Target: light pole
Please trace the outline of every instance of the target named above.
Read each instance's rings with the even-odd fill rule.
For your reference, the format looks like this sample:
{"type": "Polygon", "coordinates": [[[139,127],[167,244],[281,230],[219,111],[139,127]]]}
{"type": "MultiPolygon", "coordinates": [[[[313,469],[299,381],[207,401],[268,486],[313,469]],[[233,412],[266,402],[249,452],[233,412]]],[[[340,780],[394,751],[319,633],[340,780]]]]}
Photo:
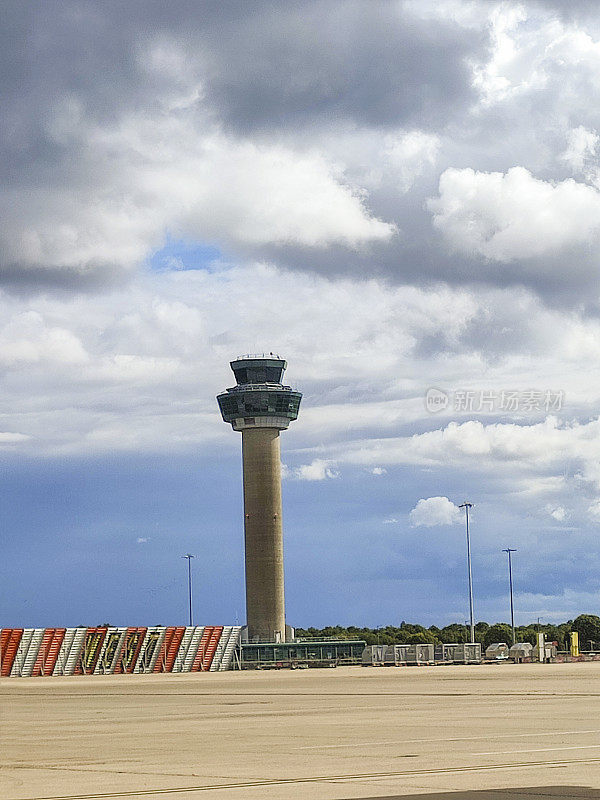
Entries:
{"type": "Polygon", "coordinates": [[[469,522],[469,509],[473,507],[473,504],[469,502],[465,502],[459,505],[459,508],[464,508],[466,515],[466,530],[467,552],[468,573],[469,593],[470,619],[470,642],[475,643],[474,624],[473,597],[472,584],[471,550],[470,545],[469,522]]]}
{"type": "Polygon", "coordinates": [[[188,553],[181,557],[188,560],[188,583],[189,605],[189,623],[190,627],[193,626],[193,619],[192,596],[192,584],[191,563],[191,559],[195,557],[194,555],[188,553]]]}
{"type": "Polygon", "coordinates": [[[510,603],[511,617],[512,639],[512,644],[514,645],[516,641],[514,621],[513,589],[512,571],[512,567],[511,556],[512,552],[516,552],[516,549],[507,548],[502,550],[508,554],[509,583],[510,591],[510,603]]]}

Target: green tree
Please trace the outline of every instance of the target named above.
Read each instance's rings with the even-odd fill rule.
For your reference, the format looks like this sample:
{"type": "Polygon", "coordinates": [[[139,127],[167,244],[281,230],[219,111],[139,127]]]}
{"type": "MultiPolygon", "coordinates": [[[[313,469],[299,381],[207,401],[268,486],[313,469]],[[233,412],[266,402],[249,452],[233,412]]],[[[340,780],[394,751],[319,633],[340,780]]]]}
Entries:
{"type": "Polygon", "coordinates": [[[321,630],[322,637],[329,638],[346,639],[347,637],[347,630],[340,626],[328,626],[321,630]]]}
{"type": "Polygon", "coordinates": [[[578,632],[579,636],[579,643],[580,649],[589,649],[589,641],[600,642],[600,617],[588,614],[581,614],[572,622],[572,630],[578,632]]]}
{"type": "Polygon", "coordinates": [[[515,628],[516,634],[516,638],[518,642],[528,642],[535,646],[537,642],[537,635],[538,631],[536,625],[530,625],[526,626],[519,626],[515,628]]]}
{"type": "Polygon", "coordinates": [[[444,643],[462,643],[468,641],[469,636],[468,629],[464,625],[457,623],[453,623],[441,629],[439,635],[440,641],[444,643]]]}
{"type": "Polygon", "coordinates": [[[557,641],[561,645],[564,638],[560,629],[559,626],[553,625],[543,625],[541,628],[545,636],[546,641],[552,642],[553,641],[557,641]]]}
{"type": "Polygon", "coordinates": [[[483,647],[487,648],[493,643],[505,642],[510,646],[512,643],[512,631],[511,626],[506,623],[497,623],[487,628],[483,637],[483,647]]]}
{"type": "Polygon", "coordinates": [[[565,623],[561,623],[558,627],[559,634],[558,638],[559,644],[559,648],[567,651],[570,647],[570,635],[572,627],[573,622],[574,621],[570,620],[565,623]]]}
{"type": "MultiPolygon", "coordinates": [[[[420,625],[403,622],[398,626],[391,625],[375,628],[333,625],[322,628],[296,628],[296,635],[301,638],[310,638],[319,639],[325,637],[364,640],[368,644],[419,643],[460,643],[469,641],[469,627],[459,623],[453,623],[442,628],[433,625],[428,629],[420,625]]],[[[583,613],[575,621],[569,620],[559,625],[540,625],[539,630],[544,632],[547,640],[559,642],[559,648],[569,649],[571,630],[577,630],[580,638],[580,647],[587,650],[589,641],[600,643],[600,617],[583,613]]],[[[482,620],[475,624],[475,640],[482,643],[483,648],[494,642],[512,643],[512,632],[510,626],[505,623],[497,623],[491,626],[482,620]]],[[[535,644],[537,640],[537,624],[516,627],[516,640],[535,644]]]]}
{"type": "Polygon", "coordinates": [[[423,633],[427,634],[428,632],[426,628],[418,624],[413,624],[407,623],[403,621],[400,626],[401,630],[408,635],[413,634],[419,633],[423,633]]]}

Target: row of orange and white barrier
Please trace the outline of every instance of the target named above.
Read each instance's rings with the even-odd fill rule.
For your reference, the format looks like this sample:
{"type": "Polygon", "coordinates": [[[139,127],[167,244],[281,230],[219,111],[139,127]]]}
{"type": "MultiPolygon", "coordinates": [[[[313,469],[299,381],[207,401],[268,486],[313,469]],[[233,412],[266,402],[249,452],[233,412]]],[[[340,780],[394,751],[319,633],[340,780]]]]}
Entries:
{"type": "Polygon", "coordinates": [[[223,671],[235,667],[241,633],[241,626],[159,626],[152,627],[4,628],[0,634],[0,663],[2,676],[30,677],[56,675],[223,671]]]}

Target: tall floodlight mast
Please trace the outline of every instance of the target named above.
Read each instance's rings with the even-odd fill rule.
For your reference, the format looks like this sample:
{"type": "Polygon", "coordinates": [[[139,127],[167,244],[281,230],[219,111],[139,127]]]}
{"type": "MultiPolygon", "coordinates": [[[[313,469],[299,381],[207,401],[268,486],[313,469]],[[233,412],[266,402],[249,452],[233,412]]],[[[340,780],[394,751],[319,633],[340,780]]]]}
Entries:
{"type": "Polygon", "coordinates": [[[468,575],[469,597],[470,621],[470,642],[475,643],[474,624],[473,595],[472,580],[471,551],[469,525],[469,511],[473,506],[473,504],[469,502],[465,502],[458,506],[465,509],[466,519],[466,532],[467,554],[467,565],[468,575]]]}
{"type": "Polygon", "coordinates": [[[510,593],[510,606],[511,618],[512,640],[512,644],[514,645],[516,641],[515,627],[514,622],[513,586],[511,554],[517,550],[512,548],[507,548],[502,550],[508,554],[509,589],[510,593]]]}
{"type": "Polygon", "coordinates": [[[192,578],[191,563],[191,559],[196,557],[192,554],[188,553],[181,557],[188,560],[188,590],[189,612],[189,625],[193,627],[193,614],[192,591],[192,578]]]}
{"type": "Polygon", "coordinates": [[[233,429],[242,433],[245,548],[246,601],[248,641],[285,641],[285,621],[281,482],[280,431],[288,428],[290,421],[297,419],[302,394],[280,383],[287,363],[276,355],[267,356],[243,356],[230,363],[238,385],[217,396],[223,420],[231,424],[233,429]]]}

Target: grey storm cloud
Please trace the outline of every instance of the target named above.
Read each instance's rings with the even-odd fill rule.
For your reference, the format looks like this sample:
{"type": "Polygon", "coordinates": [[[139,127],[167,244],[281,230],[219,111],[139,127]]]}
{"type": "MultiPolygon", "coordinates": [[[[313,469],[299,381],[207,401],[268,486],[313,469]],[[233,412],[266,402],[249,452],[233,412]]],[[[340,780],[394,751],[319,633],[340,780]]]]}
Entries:
{"type": "Polygon", "coordinates": [[[413,124],[438,127],[476,99],[467,60],[484,56],[487,37],[482,33],[466,37],[463,29],[448,21],[421,20],[403,12],[401,6],[377,0],[368,3],[337,0],[294,2],[170,2],[93,3],[52,0],[48,2],[6,3],[3,8],[2,51],[4,113],[3,132],[15,157],[36,157],[45,146],[49,163],[59,155],[55,143],[50,146],[40,129],[40,113],[71,92],[85,100],[86,111],[99,120],[110,120],[131,109],[149,109],[178,79],[168,70],[148,72],[140,67],[140,58],[156,39],[169,36],[185,52],[186,66],[204,86],[214,114],[241,131],[305,125],[316,119],[326,126],[345,117],[361,125],[394,126],[413,124]]]}
{"type": "MultiPolygon", "coordinates": [[[[573,20],[594,19],[591,4],[576,4],[582,15],[570,15],[565,4],[532,0],[512,9],[497,3],[464,4],[476,14],[471,21],[442,4],[317,0],[310,2],[85,2],[6,2],[0,54],[3,76],[0,158],[3,183],[0,280],[10,287],[93,290],[127,277],[163,242],[166,230],[178,238],[215,243],[229,258],[263,258],[290,269],[328,274],[383,277],[395,283],[525,285],[557,302],[576,303],[597,289],[596,175],[579,171],[563,158],[571,132],[579,128],[592,137],[600,124],[594,48],[574,35],[573,20]],[[574,222],[562,241],[545,249],[520,246],[519,209],[506,219],[505,209],[530,190],[534,207],[546,187],[558,186],[552,229],[569,203],[567,182],[574,179],[589,189],[580,212],[593,220],[583,232],[574,222]],[[523,166],[532,176],[511,191],[510,169],[523,166]],[[513,42],[514,62],[504,63],[503,37],[513,42]],[[270,206],[256,214],[255,198],[271,195],[270,206]],[[497,8],[506,16],[501,26],[492,13],[497,8]],[[553,34],[552,20],[565,29],[553,34]]],[[[593,146],[579,160],[598,157],[593,146]]],[[[546,236],[541,223],[535,236],[546,236]]]]}
{"type": "Polygon", "coordinates": [[[281,4],[271,5],[265,14],[250,12],[226,27],[217,46],[210,49],[208,56],[208,92],[227,122],[242,132],[301,126],[311,123],[327,125],[345,118],[359,125],[382,127],[414,126],[439,128],[455,117],[476,99],[467,59],[483,56],[487,37],[482,33],[468,38],[456,23],[420,20],[402,12],[400,5],[376,2],[314,2],[288,5],[283,14],[281,4]]]}
{"type": "MultiPolygon", "coordinates": [[[[135,129],[129,138],[119,132],[153,121],[185,125],[188,141],[220,130],[237,144],[288,145],[290,163],[317,129],[334,132],[338,127],[387,129],[443,127],[476,99],[467,62],[483,56],[487,37],[483,32],[466,38],[460,26],[450,20],[423,20],[403,10],[401,4],[323,0],[308,3],[172,2],[90,3],[53,1],[5,4],[1,49],[3,81],[0,158],[4,186],[1,277],[6,285],[88,289],[111,283],[160,246],[164,228],[171,228],[174,212],[157,213],[153,231],[151,214],[163,203],[159,188],[150,200],[146,177],[154,172],[153,156],[162,149],[162,132],[141,152],[135,129]],[[132,214],[130,230],[118,231],[126,213],[132,214]],[[110,247],[110,237],[119,237],[120,246],[110,247]]],[[[368,223],[369,213],[360,184],[341,190],[343,205],[366,224],[358,239],[390,238],[383,223],[368,223]]],[[[270,248],[244,241],[255,237],[227,231],[209,231],[205,233],[234,253],[267,256],[270,248]]],[[[357,237],[333,225],[321,238],[328,244],[357,237]]],[[[296,228],[306,226],[301,214],[291,234],[271,232],[271,238],[294,241],[296,228]]],[[[203,224],[188,220],[186,234],[203,239],[203,224]]],[[[326,165],[316,164],[324,180],[338,184],[326,165]]],[[[176,158],[179,130],[173,132],[174,151],[162,163],[176,158]]],[[[318,241],[320,234],[302,234],[299,240],[318,241]]],[[[182,173],[197,168],[197,157],[192,166],[182,165],[182,173]]],[[[384,217],[389,233],[395,223],[384,217]]],[[[236,171],[241,175],[252,155],[236,171]]]]}

